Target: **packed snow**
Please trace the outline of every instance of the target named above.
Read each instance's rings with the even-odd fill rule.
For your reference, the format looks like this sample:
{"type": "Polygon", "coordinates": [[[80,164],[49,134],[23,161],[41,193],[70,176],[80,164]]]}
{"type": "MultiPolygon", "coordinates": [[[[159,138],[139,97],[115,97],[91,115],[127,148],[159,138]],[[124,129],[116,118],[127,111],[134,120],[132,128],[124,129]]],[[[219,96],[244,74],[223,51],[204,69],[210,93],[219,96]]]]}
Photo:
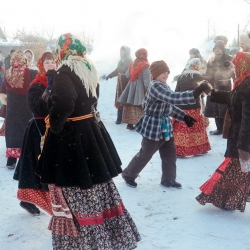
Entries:
{"type": "MultiPolygon", "coordinates": [[[[247,205],[245,213],[227,211],[217,208],[210,204],[202,206],[194,199],[200,193],[199,187],[207,180],[222,161],[227,141],[219,136],[209,136],[212,149],[207,155],[190,158],[177,159],[177,181],[183,185],[181,190],[160,186],[161,170],[161,160],[157,152],[137,178],[138,187],[134,189],[126,186],[121,176],[114,179],[126,207],[133,218],[143,239],[138,244],[138,250],[225,250],[250,249],[249,227],[250,223],[250,212],[247,205]]],[[[5,138],[0,136],[0,196],[1,204],[0,223],[1,227],[0,234],[0,250],[52,250],[51,233],[47,228],[51,216],[42,211],[40,216],[33,217],[20,207],[16,195],[18,182],[13,180],[14,171],[6,168],[5,147],[5,138]]],[[[141,137],[137,132],[125,129],[127,124],[115,125],[116,111],[114,104],[116,78],[108,81],[101,81],[100,97],[98,107],[101,114],[101,118],[110,134],[122,160],[124,169],[131,159],[140,149],[141,137]]],[[[214,122],[212,118],[207,131],[216,129],[214,122]]],[[[170,83],[172,89],[175,83],[170,83]]],[[[4,120],[0,119],[0,126],[4,120]]]]}

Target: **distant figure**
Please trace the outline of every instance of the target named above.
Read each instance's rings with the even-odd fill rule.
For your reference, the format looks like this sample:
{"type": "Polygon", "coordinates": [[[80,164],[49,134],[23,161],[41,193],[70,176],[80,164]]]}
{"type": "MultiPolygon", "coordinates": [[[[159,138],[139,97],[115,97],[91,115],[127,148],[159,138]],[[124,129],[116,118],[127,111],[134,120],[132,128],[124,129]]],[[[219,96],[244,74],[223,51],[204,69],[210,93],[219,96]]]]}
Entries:
{"type": "Polygon", "coordinates": [[[1,86],[4,80],[5,70],[5,68],[3,66],[3,62],[1,59],[0,64],[0,86],[1,86]]]}
{"type": "Polygon", "coordinates": [[[133,125],[140,119],[143,114],[142,103],[147,89],[150,83],[150,78],[149,63],[147,58],[148,54],[147,50],[142,48],[142,49],[137,50],[135,54],[136,58],[133,63],[131,63],[125,75],[129,80],[129,82],[118,100],[123,106],[122,122],[127,123],[127,129],[134,130],[133,125]]]}
{"type": "Polygon", "coordinates": [[[246,52],[250,52],[250,33],[246,34],[241,34],[240,37],[240,45],[243,51],[246,52]]]}
{"type": "Polygon", "coordinates": [[[27,49],[23,51],[25,54],[27,58],[28,62],[28,67],[33,70],[37,70],[39,69],[35,66],[34,61],[35,60],[33,51],[29,50],[31,49],[27,49]]]}
{"type": "Polygon", "coordinates": [[[6,167],[10,169],[14,169],[16,164],[17,158],[21,157],[20,156],[22,143],[25,130],[29,121],[32,117],[32,114],[28,106],[27,99],[28,90],[30,86],[31,81],[34,79],[37,72],[29,69],[27,63],[27,59],[25,55],[22,51],[16,51],[12,54],[11,61],[11,65],[10,69],[6,71],[6,75],[5,79],[7,92],[7,103],[5,136],[6,142],[6,157],[8,158],[7,162],[6,167]]]}
{"type": "Polygon", "coordinates": [[[125,74],[129,67],[130,63],[132,63],[132,60],[130,54],[130,48],[126,46],[122,46],[120,50],[120,58],[121,58],[116,69],[106,77],[106,80],[110,79],[118,75],[116,89],[115,102],[115,106],[118,110],[117,111],[117,117],[116,124],[121,124],[122,118],[123,106],[117,102],[120,96],[125,88],[128,82],[129,81],[125,75],[125,74]]]}
{"type": "Polygon", "coordinates": [[[207,64],[206,60],[202,57],[199,50],[195,48],[192,48],[189,52],[190,57],[189,61],[190,60],[194,58],[199,58],[201,62],[200,64],[199,71],[202,74],[200,75],[205,75],[207,70],[207,64]]]}
{"type": "Polygon", "coordinates": [[[15,51],[16,50],[12,49],[9,54],[4,60],[4,64],[5,70],[8,70],[11,66],[10,59],[11,61],[11,57],[14,51],[15,53],[15,51]]]}
{"type": "MultiPolygon", "coordinates": [[[[205,79],[209,81],[215,90],[219,90],[230,91],[232,87],[231,86],[231,81],[233,74],[233,67],[231,61],[232,57],[225,53],[225,46],[221,41],[217,41],[215,45],[213,50],[215,55],[208,61],[207,70],[206,74],[205,79]]],[[[221,135],[223,130],[224,117],[227,109],[227,104],[210,103],[210,97],[207,97],[207,100],[205,112],[205,117],[215,118],[215,121],[217,129],[214,131],[210,131],[210,135],[221,135]]]]}
{"type": "MultiPolygon", "coordinates": [[[[202,155],[211,149],[204,123],[203,117],[200,111],[201,107],[200,102],[200,96],[196,98],[196,103],[187,105],[175,105],[194,118],[197,122],[192,127],[188,127],[184,122],[179,122],[176,120],[173,121],[174,134],[174,138],[176,146],[176,152],[177,156],[190,157],[196,155],[202,155]]],[[[202,76],[199,69],[201,62],[199,58],[193,58],[187,62],[185,69],[179,77],[177,83],[175,91],[176,92],[193,91],[198,85],[198,83],[202,81],[202,76]]]]}

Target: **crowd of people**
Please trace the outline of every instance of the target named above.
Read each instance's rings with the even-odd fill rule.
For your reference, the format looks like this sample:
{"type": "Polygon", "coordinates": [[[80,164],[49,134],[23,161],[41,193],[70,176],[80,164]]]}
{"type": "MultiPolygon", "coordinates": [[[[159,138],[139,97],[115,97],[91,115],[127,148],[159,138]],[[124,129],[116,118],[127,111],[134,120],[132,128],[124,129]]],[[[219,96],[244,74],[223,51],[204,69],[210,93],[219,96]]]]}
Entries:
{"type": "Polygon", "coordinates": [[[0,115],[5,119],[0,132],[0,136],[5,136],[6,146],[7,169],[14,169],[14,179],[18,181],[17,195],[21,207],[33,215],[40,215],[40,208],[52,216],[49,227],[52,232],[52,241],[53,249],[112,249],[116,250],[134,249],[141,238],[135,223],[126,208],[112,179],[120,174],[128,186],[133,188],[137,187],[136,179],[155,153],[159,151],[162,169],[161,185],[167,188],[181,188],[182,184],[176,181],[176,157],[193,157],[197,155],[205,155],[211,148],[206,129],[209,125],[209,118],[215,118],[216,130],[210,131],[210,135],[223,135],[227,140],[225,158],[208,181],[199,188],[203,192],[195,198],[202,205],[209,203],[226,210],[238,210],[244,213],[246,202],[250,202],[250,34],[240,35],[241,49],[233,58],[225,53],[226,36],[215,36],[214,55],[206,62],[196,47],[189,50],[190,57],[183,71],[175,77],[176,83],[175,91],[171,90],[167,82],[170,72],[168,64],[163,59],[150,63],[148,59],[148,51],[144,48],[138,49],[135,53],[136,60],[132,60],[129,47],[123,45],[120,50],[120,59],[116,69],[107,76],[106,81],[117,76],[117,81],[114,105],[117,109],[116,124],[126,123],[129,130],[134,130],[142,135],[141,148],[124,169],[121,168],[122,163],[115,146],[99,115],[97,108],[99,93],[99,78],[94,64],[87,56],[86,48],[83,42],[71,33],[60,35],[56,42],[55,53],[45,51],[37,61],[36,67],[33,52],[29,49],[22,51],[11,51],[4,61],[0,61],[0,98],[1,104],[0,115]]]}

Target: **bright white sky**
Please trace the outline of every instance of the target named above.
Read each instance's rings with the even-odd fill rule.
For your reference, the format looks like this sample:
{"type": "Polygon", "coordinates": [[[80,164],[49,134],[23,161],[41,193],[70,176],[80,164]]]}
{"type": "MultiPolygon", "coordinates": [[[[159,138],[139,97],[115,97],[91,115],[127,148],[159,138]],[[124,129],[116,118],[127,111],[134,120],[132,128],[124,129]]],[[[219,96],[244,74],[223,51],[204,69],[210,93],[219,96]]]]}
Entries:
{"type": "Polygon", "coordinates": [[[126,45],[130,47],[133,55],[136,50],[142,47],[148,49],[149,55],[149,59],[153,60],[158,59],[163,59],[167,54],[170,61],[178,60],[179,55],[187,54],[185,60],[188,58],[188,50],[193,47],[200,48],[204,42],[208,35],[208,20],[210,20],[210,34],[220,35],[224,35],[228,37],[230,44],[237,35],[238,24],[240,24],[240,30],[242,30],[250,19],[250,5],[242,0],[141,0],[60,0],[43,0],[39,2],[32,0],[26,0],[21,2],[17,0],[4,1],[4,10],[1,11],[0,18],[0,27],[5,30],[8,36],[11,36],[18,28],[27,30],[43,32],[46,36],[46,31],[54,29],[54,38],[65,32],[79,33],[84,30],[89,34],[94,37],[95,55],[97,51],[100,56],[110,60],[114,53],[119,60],[119,49],[122,45],[126,45]]]}

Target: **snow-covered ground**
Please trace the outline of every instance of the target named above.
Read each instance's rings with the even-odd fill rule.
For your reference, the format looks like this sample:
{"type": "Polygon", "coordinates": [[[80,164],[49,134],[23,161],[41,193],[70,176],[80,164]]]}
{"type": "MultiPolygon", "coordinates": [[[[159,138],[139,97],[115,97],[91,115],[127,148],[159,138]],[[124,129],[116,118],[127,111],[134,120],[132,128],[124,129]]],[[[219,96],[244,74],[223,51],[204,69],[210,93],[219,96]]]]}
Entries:
{"type": "MultiPolygon", "coordinates": [[[[177,179],[184,187],[180,190],[165,188],[160,185],[161,169],[161,161],[157,152],[137,179],[138,187],[134,189],[126,186],[121,176],[114,179],[118,189],[128,210],[132,216],[141,234],[142,240],[138,245],[138,250],[225,250],[245,250],[250,249],[249,227],[250,223],[250,213],[248,205],[245,213],[224,211],[209,204],[202,206],[194,199],[200,193],[199,186],[205,182],[222,161],[227,142],[219,136],[209,136],[212,149],[207,155],[198,157],[177,159],[177,179]]],[[[38,217],[33,217],[19,206],[19,202],[16,198],[17,182],[12,179],[13,171],[6,168],[5,149],[5,138],[0,136],[0,206],[1,210],[0,217],[0,250],[47,250],[52,249],[50,232],[47,228],[50,216],[44,212],[38,217]]],[[[101,92],[98,107],[101,113],[101,117],[117,148],[125,168],[131,159],[140,150],[141,136],[134,131],[126,130],[126,124],[115,125],[116,111],[113,105],[115,92],[116,78],[108,81],[101,82],[101,92]]],[[[216,129],[212,118],[208,130],[216,129]]]]}

